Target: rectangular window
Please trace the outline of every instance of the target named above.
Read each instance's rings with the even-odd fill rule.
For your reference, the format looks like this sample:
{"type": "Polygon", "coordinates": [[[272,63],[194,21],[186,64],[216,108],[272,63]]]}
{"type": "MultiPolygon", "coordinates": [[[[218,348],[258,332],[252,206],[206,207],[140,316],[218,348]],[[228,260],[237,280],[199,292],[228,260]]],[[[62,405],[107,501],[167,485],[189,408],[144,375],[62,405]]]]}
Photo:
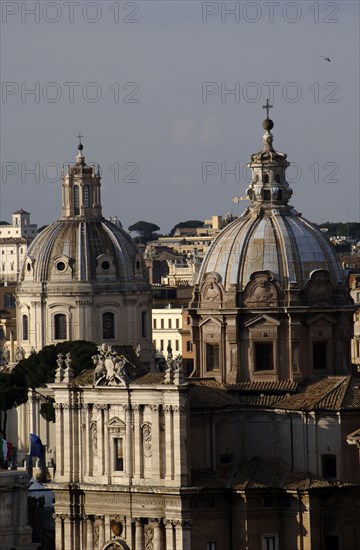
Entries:
{"type": "Polygon", "coordinates": [[[161,329],[165,328],[164,327],[164,319],[161,319],[160,323],[161,321],[161,329]]]}
{"type": "Polygon", "coordinates": [[[172,327],[172,320],[170,319],[168,319],[168,328],[171,329],[172,327]]]}
{"type": "Polygon", "coordinates": [[[66,340],[67,338],[66,314],[58,314],[54,316],[55,328],[55,332],[54,339],[57,340],[66,340]]]}
{"type": "Polygon", "coordinates": [[[277,541],[278,537],[274,534],[264,535],[262,537],[262,550],[278,550],[278,546],[277,541]]]}
{"type": "Polygon", "coordinates": [[[179,319],[176,319],[176,327],[178,330],[179,326],[179,319]]]}
{"type": "Polygon", "coordinates": [[[109,339],[114,339],[115,331],[114,317],[114,313],[110,312],[105,312],[102,317],[103,327],[103,338],[104,340],[109,339]]]}
{"type": "Polygon", "coordinates": [[[147,338],[147,312],[145,311],[144,310],[141,314],[141,332],[142,338],[147,338]]]}
{"type": "Polygon", "coordinates": [[[155,319],[153,319],[153,328],[155,329],[157,328],[156,324],[157,326],[157,320],[155,319]]]}
{"type": "Polygon", "coordinates": [[[273,362],[273,343],[265,342],[256,342],[254,347],[255,355],[255,371],[272,370],[274,369],[273,362]]]}
{"type": "Polygon", "coordinates": [[[179,342],[177,339],[175,342],[175,351],[179,351],[179,342]]]}
{"type": "Polygon", "coordinates": [[[28,317],[27,315],[23,315],[22,318],[22,339],[25,341],[29,340],[28,339],[29,334],[28,329],[28,317]]]}
{"type": "Polygon", "coordinates": [[[216,542],[208,542],[207,545],[207,550],[216,550],[216,542]]]}
{"type": "Polygon", "coordinates": [[[160,341],[160,351],[163,351],[164,349],[164,341],[162,338],[160,341]]]}
{"type": "Polygon", "coordinates": [[[339,538],[338,535],[325,535],[325,550],[340,550],[339,538]]]}
{"type": "Polygon", "coordinates": [[[192,352],[192,343],[191,341],[187,341],[186,346],[187,352],[192,352]]]}
{"type": "Polygon", "coordinates": [[[215,370],[219,370],[219,345],[217,344],[206,344],[206,370],[209,372],[215,370]]]}
{"type": "Polygon", "coordinates": [[[313,369],[316,370],[323,370],[327,368],[327,342],[314,342],[313,345],[313,369]]]}
{"type": "Polygon", "coordinates": [[[115,438],[114,441],[114,470],[117,471],[122,471],[124,470],[124,466],[123,445],[123,438],[115,438]]]}
{"type": "Polygon", "coordinates": [[[322,474],[324,478],[331,479],[336,479],[337,475],[336,455],[322,455],[322,474]]]}
{"type": "Polygon", "coordinates": [[[15,304],[15,299],[14,295],[10,294],[5,294],[4,299],[4,307],[6,308],[10,308],[15,307],[16,303],[15,304]]]}

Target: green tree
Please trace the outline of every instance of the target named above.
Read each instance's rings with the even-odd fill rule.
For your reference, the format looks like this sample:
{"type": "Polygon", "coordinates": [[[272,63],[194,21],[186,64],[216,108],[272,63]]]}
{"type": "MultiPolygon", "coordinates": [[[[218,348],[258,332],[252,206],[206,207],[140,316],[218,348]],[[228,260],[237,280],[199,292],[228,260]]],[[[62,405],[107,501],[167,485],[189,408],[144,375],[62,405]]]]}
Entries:
{"type": "MultiPolygon", "coordinates": [[[[6,411],[27,401],[28,397],[28,390],[44,387],[48,383],[54,382],[55,377],[55,373],[58,366],[56,361],[59,353],[65,354],[71,352],[72,362],[72,367],[76,376],[82,371],[88,369],[93,368],[92,355],[97,354],[97,347],[95,343],[86,341],[79,340],[77,341],[69,341],[47,346],[37,353],[32,353],[29,357],[18,362],[10,372],[0,372],[0,410],[4,412],[3,419],[3,425],[1,429],[3,436],[6,432],[6,426],[7,416],[6,411]]],[[[53,398],[47,398],[47,402],[42,404],[41,409],[41,414],[48,420],[54,420],[54,414],[52,406],[53,402],[53,398]]]]}
{"type": "Polygon", "coordinates": [[[27,397],[28,389],[24,377],[13,369],[12,371],[4,371],[0,372],[0,410],[2,413],[2,424],[0,428],[2,434],[5,440],[6,439],[7,419],[7,411],[27,401],[27,397]]]}
{"type": "Polygon", "coordinates": [[[188,221],[180,222],[173,227],[169,234],[169,236],[173,236],[177,228],[197,228],[202,227],[204,226],[204,222],[199,220],[186,220],[188,221]]]}
{"type": "Polygon", "coordinates": [[[44,225],[40,227],[37,229],[37,232],[38,234],[44,230],[44,229],[48,227],[48,225],[44,225]]]}
{"type": "Polygon", "coordinates": [[[135,231],[139,235],[136,240],[141,243],[145,243],[158,238],[158,234],[154,233],[160,229],[155,223],[148,222],[141,220],[130,226],[129,226],[128,230],[131,232],[135,231]]]}
{"type": "Polygon", "coordinates": [[[53,382],[55,378],[55,373],[58,365],[56,361],[59,353],[65,354],[71,352],[72,362],[72,367],[76,376],[83,370],[88,369],[93,367],[91,356],[97,353],[97,347],[95,343],[81,340],[62,342],[55,345],[46,346],[37,353],[33,353],[27,358],[22,360],[12,369],[22,374],[26,381],[27,387],[33,389],[45,386],[45,384],[53,382]]]}

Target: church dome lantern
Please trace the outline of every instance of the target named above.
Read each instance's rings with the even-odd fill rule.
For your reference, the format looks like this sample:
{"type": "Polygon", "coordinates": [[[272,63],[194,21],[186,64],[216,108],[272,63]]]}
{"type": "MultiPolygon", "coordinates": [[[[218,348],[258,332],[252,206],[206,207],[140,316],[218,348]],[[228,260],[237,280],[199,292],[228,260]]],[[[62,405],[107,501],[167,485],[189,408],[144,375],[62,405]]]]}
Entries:
{"type": "Polygon", "coordinates": [[[293,192],[286,179],[286,169],[290,164],[285,153],[277,152],[273,146],[273,122],[269,117],[270,104],[266,102],[267,116],[264,123],[263,147],[258,153],[252,154],[249,164],[253,178],[246,192],[251,204],[240,217],[224,228],[214,240],[202,263],[190,306],[196,355],[196,372],[202,376],[214,376],[223,382],[235,382],[242,379],[268,380],[299,379],[347,371],[349,367],[349,346],[352,313],[354,309],[349,296],[347,277],[331,244],[318,227],[302,217],[289,202],[293,192]],[[322,362],[320,355],[327,358],[322,362]]]}

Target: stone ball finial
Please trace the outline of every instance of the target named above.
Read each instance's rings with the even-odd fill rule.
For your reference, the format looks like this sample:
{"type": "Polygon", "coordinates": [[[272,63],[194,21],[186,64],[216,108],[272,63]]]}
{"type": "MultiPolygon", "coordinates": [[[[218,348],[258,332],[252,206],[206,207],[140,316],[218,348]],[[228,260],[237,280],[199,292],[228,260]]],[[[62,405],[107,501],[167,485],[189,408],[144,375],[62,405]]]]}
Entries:
{"type": "Polygon", "coordinates": [[[81,151],[82,151],[84,147],[81,142],[80,142],[78,146],[78,150],[81,151]]]}
{"type": "Polygon", "coordinates": [[[265,130],[269,131],[274,127],[274,123],[271,119],[267,118],[268,119],[265,119],[262,125],[265,130]]]}

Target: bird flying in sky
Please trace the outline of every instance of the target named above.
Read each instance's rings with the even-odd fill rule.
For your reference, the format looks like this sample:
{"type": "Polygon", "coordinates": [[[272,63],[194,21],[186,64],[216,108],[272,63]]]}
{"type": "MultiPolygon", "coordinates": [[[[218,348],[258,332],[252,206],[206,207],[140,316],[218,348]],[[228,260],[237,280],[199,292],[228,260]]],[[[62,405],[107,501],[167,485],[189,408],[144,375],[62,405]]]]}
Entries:
{"type": "Polygon", "coordinates": [[[318,56],[320,57],[324,60],[328,62],[331,62],[331,59],[329,57],[323,56],[318,56]]]}

